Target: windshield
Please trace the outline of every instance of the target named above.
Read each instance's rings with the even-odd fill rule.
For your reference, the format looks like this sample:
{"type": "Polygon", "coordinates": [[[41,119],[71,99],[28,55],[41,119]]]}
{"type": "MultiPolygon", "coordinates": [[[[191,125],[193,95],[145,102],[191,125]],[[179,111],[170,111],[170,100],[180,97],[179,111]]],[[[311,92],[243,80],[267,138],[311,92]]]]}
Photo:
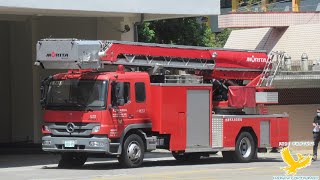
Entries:
{"type": "Polygon", "coordinates": [[[72,109],[77,110],[94,109],[92,110],[101,109],[105,108],[106,95],[107,89],[107,81],[97,80],[88,80],[70,79],[65,80],[55,80],[50,82],[47,95],[46,103],[47,109],[65,109],[69,110],[72,109]]]}

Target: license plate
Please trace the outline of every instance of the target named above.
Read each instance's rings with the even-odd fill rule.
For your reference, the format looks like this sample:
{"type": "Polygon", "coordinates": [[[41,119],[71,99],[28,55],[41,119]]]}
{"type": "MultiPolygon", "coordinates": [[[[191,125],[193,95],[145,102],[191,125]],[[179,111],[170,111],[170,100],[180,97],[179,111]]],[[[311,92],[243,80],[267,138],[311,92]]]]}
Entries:
{"type": "Polygon", "coordinates": [[[75,147],[75,141],[73,140],[67,140],[64,142],[64,146],[67,147],[75,147]]]}

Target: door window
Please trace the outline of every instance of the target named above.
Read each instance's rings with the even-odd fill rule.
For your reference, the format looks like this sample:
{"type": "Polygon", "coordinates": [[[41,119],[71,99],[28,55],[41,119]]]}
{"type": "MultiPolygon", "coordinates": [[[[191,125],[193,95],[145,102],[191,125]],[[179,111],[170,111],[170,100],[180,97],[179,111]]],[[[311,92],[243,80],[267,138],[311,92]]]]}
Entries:
{"type": "Polygon", "coordinates": [[[142,82],[138,82],[136,83],[135,84],[135,90],[136,102],[144,102],[146,98],[145,85],[146,84],[142,82]]]}
{"type": "Polygon", "coordinates": [[[111,96],[112,98],[112,105],[115,106],[122,106],[130,102],[130,83],[128,82],[117,82],[112,84],[111,96]]]}

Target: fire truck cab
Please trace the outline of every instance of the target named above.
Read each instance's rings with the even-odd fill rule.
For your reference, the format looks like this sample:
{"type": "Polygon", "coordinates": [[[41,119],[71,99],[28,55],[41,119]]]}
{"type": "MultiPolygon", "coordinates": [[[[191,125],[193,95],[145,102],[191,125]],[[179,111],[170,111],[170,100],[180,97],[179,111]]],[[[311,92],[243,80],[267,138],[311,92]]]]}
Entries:
{"type": "Polygon", "coordinates": [[[42,147],[44,151],[62,154],[58,167],[80,167],[85,163],[89,155],[118,157],[120,163],[125,167],[137,167],[142,164],[145,152],[160,148],[170,150],[175,158],[182,161],[199,159],[204,156],[221,151],[225,159],[240,162],[249,162],[256,156],[257,151],[264,151],[268,148],[280,148],[280,142],[288,142],[288,114],[267,114],[263,112],[265,103],[276,103],[277,94],[273,92],[262,92],[263,88],[258,88],[249,84],[257,85],[263,73],[267,60],[260,60],[267,57],[264,53],[235,51],[217,50],[195,47],[184,47],[122,42],[84,41],[72,39],[46,39],[38,42],[37,49],[37,60],[36,64],[46,69],[71,69],[67,72],[56,74],[45,79],[41,86],[42,97],[41,102],[44,112],[42,147]],[[212,59],[230,53],[239,53],[250,57],[253,62],[254,56],[260,56],[259,67],[241,67],[246,59],[234,56],[225,58],[225,62],[233,58],[242,61],[237,66],[219,67],[219,63],[223,64],[222,60],[212,59]],[[117,70],[113,72],[107,72],[96,70],[104,65],[111,66],[117,66],[117,70]],[[194,74],[176,74],[177,70],[186,70],[194,74]],[[248,84],[244,84],[244,80],[249,80],[248,84]],[[187,57],[189,61],[182,59],[187,57]]]}

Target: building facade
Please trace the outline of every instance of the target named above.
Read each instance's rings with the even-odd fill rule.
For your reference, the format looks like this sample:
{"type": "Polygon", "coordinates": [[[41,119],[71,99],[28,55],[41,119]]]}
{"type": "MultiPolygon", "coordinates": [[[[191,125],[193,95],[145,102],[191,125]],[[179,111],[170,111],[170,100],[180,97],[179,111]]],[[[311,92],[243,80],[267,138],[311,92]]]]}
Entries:
{"type": "Polygon", "coordinates": [[[31,1],[11,0],[0,0],[0,60],[2,67],[0,74],[2,81],[0,88],[0,97],[1,101],[0,106],[1,122],[0,143],[24,142],[39,143],[41,138],[42,111],[39,103],[40,97],[40,91],[39,89],[41,80],[51,74],[58,72],[53,70],[43,70],[33,65],[36,57],[35,47],[38,40],[44,38],[67,38],[113,40],[118,40],[135,41],[136,24],[149,20],[193,16],[214,15],[220,14],[220,1],[204,0],[198,1],[186,0],[181,3],[180,1],[160,0],[162,1],[137,0],[133,2],[129,0],[93,0],[89,1],[85,0],[70,1],[62,0],[35,0],[31,1]]]}
{"type": "MultiPolygon", "coordinates": [[[[318,94],[320,90],[320,71],[318,71],[320,56],[318,49],[320,45],[320,36],[318,32],[320,31],[319,10],[319,5],[320,1],[316,0],[302,0],[299,8],[300,12],[292,12],[291,2],[283,1],[273,4],[267,12],[260,12],[258,5],[251,8],[251,12],[243,12],[240,6],[238,12],[223,15],[219,17],[219,26],[223,28],[240,28],[236,30],[233,30],[224,48],[256,50],[264,50],[269,53],[273,51],[284,52],[288,55],[282,60],[280,71],[274,81],[274,86],[279,93],[279,104],[268,106],[269,113],[288,113],[290,118],[289,123],[289,129],[290,141],[312,141],[312,122],[316,114],[316,110],[320,107],[320,99],[318,94]]],[[[293,147],[296,148],[307,149],[311,151],[312,147],[293,147]]]]}

